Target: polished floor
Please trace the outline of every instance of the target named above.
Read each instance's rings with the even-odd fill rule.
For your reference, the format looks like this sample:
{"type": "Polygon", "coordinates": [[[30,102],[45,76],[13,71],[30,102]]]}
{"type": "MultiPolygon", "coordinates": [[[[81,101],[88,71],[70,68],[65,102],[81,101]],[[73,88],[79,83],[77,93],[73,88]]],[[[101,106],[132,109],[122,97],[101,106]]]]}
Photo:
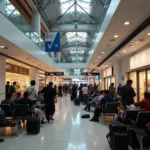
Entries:
{"type": "MultiPolygon", "coordinates": [[[[10,129],[5,129],[7,136],[4,137],[5,139],[4,143],[0,143],[0,149],[3,150],[110,150],[109,146],[106,139],[106,134],[108,131],[108,127],[104,125],[103,121],[99,123],[90,122],[89,119],[81,119],[81,115],[86,113],[81,109],[83,109],[83,105],[78,106],[74,106],[74,105],[70,100],[70,95],[61,98],[58,98],[58,102],[56,105],[55,121],[53,123],[47,124],[49,123],[44,124],[44,128],[41,128],[41,132],[37,135],[27,135],[25,131],[18,136],[18,137],[10,135],[10,129]]],[[[94,114],[90,112],[91,116],[94,114]]],[[[3,131],[1,131],[0,135],[1,135],[3,131]]]]}

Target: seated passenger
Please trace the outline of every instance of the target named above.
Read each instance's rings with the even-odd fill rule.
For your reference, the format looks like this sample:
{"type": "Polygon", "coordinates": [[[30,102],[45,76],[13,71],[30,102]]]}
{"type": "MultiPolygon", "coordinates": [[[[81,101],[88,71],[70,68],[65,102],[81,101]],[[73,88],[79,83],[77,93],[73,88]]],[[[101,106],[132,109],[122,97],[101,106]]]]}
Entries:
{"type": "Polygon", "coordinates": [[[21,98],[21,92],[17,92],[17,95],[15,100],[20,100],[21,98]]]}
{"type": "Polygon", "coordinates": [[[96,106],[99,102],[100,104],[101,99],[105,96],[103,96],[103,91],[99,91],[101,92],[97,92],[97,96],[92,100],[87,102],[87,104],[85,108],[83,109],[85,110],[89,109],[87,110],[90,111],[90,106],[94,106],[95,105],[96,106]]]}
{"type": "Polygon", "coordinates": [[[12,98],[12,94],[11,93],[7,93],[6,96],[6,100],[4,100],[0,103],[3,104],[10,104],[11,108],[13,109],[14,108],[14,104],[15,104],[13,100],[11,100],[12,98]]]}
{"type": "Polygon", "coordinates": [[[146,111],[150,111],[150,93],[149,92],[145,92],[144,95],[144,99],[141,101],[133,104],[136,106],[139,106],[140,108],[145,110],[146,111]]]}
{"type": "Polygon", "coordinates": [[[24,97],[18,101],[18,104],[28,104],[30,108],[30,110],[32,110],[33,102],[30,98],[29,100],[29,93],[28,92],[24,92],[24,97]]]}
{"type": "Polygon", "coordinates": [[[97,107],[95,109],[94,115],[92,119],[90,121],[98,122],[99,120],[99,116],[100,116],[102,111],[105,107],[105,104],[110,101],[111,101],[111,98],[107,95],[109,95],[109,91],[108,90],[104,90],[106,91],[103,91],[103,96],[104,96],[101,100],[97,107]]]}
{"type": "Polygon", "coordinates": [[[37,97],[38,103],[39,101],[41,105],[42,104],[44,103],[44,98],[42,92],[38,92],[38,99],[37,97]]]}

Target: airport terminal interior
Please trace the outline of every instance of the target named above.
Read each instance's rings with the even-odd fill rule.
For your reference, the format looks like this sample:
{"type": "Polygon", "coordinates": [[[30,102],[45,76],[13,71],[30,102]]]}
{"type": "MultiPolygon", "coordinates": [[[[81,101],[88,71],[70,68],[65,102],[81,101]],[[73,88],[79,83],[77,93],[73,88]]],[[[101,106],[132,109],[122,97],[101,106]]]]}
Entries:
{"type": "Polygon", "coordinates": [[[0,0],[0,149],[7,150],[107,150],[150,150],[150,0],[0,0]]]}

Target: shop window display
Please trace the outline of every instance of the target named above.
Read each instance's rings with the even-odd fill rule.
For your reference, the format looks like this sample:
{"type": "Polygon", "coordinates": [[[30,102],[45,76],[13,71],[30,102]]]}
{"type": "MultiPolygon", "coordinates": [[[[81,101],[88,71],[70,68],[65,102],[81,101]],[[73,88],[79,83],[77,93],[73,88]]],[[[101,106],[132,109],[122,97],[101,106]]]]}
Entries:
{"type": "Polygon", "coordinates": [[[139,72],[139,95],[141,97],[139,97],[141,101],[144,97],[144,93],[146,90],[146,75],[145,71],[143,72],[139,72]]]}

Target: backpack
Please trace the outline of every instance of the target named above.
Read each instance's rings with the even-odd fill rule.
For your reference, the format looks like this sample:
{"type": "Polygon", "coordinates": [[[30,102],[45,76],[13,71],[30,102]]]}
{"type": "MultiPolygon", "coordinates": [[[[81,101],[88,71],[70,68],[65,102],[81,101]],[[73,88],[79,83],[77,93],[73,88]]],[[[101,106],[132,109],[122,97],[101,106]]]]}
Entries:
{"type": "Polygon", "coordinates": [[[82,118],[84,119],[85,118],[90,118],[90,115],[89,114],[85,114],[80,117],[82,118]]]}
{"type": "Polygon", "coordinates": [[[15,91],[13,84],[11,87],[10,85],[9,92],[10,93],[12,94],[16,92],[15,91]]]}

